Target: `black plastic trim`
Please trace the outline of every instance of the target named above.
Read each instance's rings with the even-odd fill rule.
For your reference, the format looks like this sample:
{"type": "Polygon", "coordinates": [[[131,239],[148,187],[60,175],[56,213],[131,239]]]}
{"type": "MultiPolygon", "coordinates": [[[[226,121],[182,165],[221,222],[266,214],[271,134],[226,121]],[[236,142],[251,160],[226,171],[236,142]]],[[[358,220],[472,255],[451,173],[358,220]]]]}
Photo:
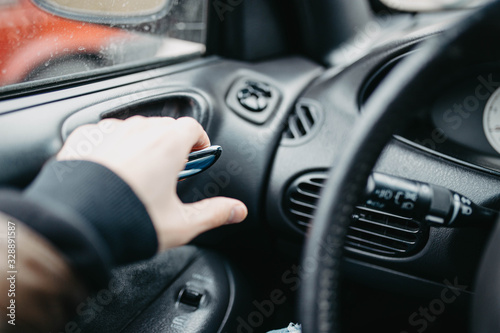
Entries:
{"type": "Polygon", "coordinates": [[[464,160],[456,158],[444,153],[442,153],[433,149],[428,148],[403,137],[399,135],[394,135],[394,139],[399,141],[414,148],[416,148],[429,154],[435,155],[435,156],[463,166],[469,168],[489,174],[495,176],[500,177],[500,171],[484,167],[480,165],[464,161],[464,160]]]}
{"type": "Polygon", "coordinates": [[[185,116],[190,116],[194,118],[205,127],[208,125],[208,121],[211,108],[207,101],[198,93],[188,88],[160,88],[152,90],[148,90],[125,96],[109,100],[99,104],[83,109],[74,113],[64,121],[61,129],[63,141],[65,140],[73,130],[80,126],[85,124],[96,123],[102,119],[109,118],[118,118],[123,119],[136,114],[143,114],[148,112],[147,105],[157,102],[171,103],[181,107],[179,100],[187,101],[188,109],[183,109],[178,115],[174,115],[176,108],[171,108],[170,114],[158,114],[154,116],[170,116],[174,117],[185,116]],[[145,109],[141,111],[135,109],[140,107],[145,109]],[[136,110],[133,112],[127,111],[130,109],[136,110]]]}

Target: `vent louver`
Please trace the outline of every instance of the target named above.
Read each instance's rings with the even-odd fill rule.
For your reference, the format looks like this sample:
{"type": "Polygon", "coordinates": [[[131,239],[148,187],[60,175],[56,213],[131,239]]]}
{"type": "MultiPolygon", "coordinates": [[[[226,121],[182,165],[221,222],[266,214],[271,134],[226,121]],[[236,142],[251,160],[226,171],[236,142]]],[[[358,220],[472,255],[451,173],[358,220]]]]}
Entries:
{"type": "MultiPolygon", "coordinates": [[[[428,233],[428,226],[410,218],[395,215],[365,207],[357,206],[353,214],[347,236],[345,248],[351,251],[359,251],[391,257],[404,257],[412,255],[421,250],[427,241],[428,233]]],[[[285,194],[284,203],[284,210],[291,222],[304,231],[310,226],[321,191],[327,178],[327,172],[312,172],[297,178],[289,187],[285,194]]]]}
{"type": "Polygon", "coordinates": [[[292,113],[288,116],[286,127],[282,135],[283,143],[291,143],[303,138],[307,137],[313,133],[321,122],[321,114],[320,107],[313,102],[306,100],[302,100],[296,104],[295,108],[292,113]]]}

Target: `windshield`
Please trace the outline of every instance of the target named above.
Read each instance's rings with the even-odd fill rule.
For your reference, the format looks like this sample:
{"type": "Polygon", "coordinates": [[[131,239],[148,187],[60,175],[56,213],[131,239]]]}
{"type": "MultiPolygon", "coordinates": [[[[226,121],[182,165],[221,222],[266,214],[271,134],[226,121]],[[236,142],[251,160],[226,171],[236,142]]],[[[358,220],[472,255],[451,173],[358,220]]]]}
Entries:
{"type": "MultiPolygon", "coordinates": [[[[75,78],[93,76],[105,72],[109,74],[124,69],[141,68],[155,63],[160,64],[174,58],[201,55],[205,49],[206,17],[206,1],[194,0],[180,0],[172,1],[172,5],[154,21],[122,25],[107,25],[85,22],[52,14],[35,5],[31,0],[0,0],[0,92],[10,89],[25,87],[27,83],[58,82],[75,78]]],[[[139,6],[147,2],[136,1],[139,6]]]]}
{"type": "Polygon", "coordinates": [[[403,11],[433,11],[455,9],[459,9],[476,7],[492,1],[494,0],[379,0],[383,3],[391,8],[403,11]]]}

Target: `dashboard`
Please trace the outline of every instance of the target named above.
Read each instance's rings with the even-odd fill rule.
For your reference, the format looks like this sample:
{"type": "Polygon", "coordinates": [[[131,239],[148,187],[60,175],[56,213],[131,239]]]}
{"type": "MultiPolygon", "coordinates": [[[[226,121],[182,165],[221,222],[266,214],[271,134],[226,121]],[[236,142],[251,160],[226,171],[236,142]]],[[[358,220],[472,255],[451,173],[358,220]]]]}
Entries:
{"type": "Polygon", "coordinates": [[[477,168],[497,174],[500,170],[500,148],[498,138],[498,90],[500,77],[496,68],[492,66],[489,70],[482,68],[473,68],[471,72],[444,89],[442,95],[437,98],[433,104],[429,106],[430,110],[430,117],[422,119],[419,125],[407,131],[405,137],[417,144],[477,168]]]}
{"type": "MultiPolygon", "coordinates": [[[[373,49],[359,60],[327,69],[305,58],[289,57],[251,64],[214,57],[209,57],[129,76],[48,93],[0,102],[0,132],[8,134],[0,146],[0,184],[23,187],[34,178],[45,161],[58,150],[67,134],[78,125],[109,117],[125,118],[135,114],[150,116],[193,116],[203,124],[213,143],[221,145],[224,150],[222,157],[209,171],[179,184],[177,192],[184,202],[193,202],[209,196],[223,195],[240,199],[249,206],[248,220],[240,225],[225,227],[202,235],[194,241],[207,247],[230,246],[240,250],[241,242],[256,247],[261,239],[271,239],[294,245],[295,252],[288,248],[279,250],[297,259],[330,169],[336,167],[371,94],[397,64],[418,49],[420,43],[438,31],[397,38],[373,49]]],[[[410,127],[399,129],[380,157],[374,171],[446,187],[469,198],[477,204],[491,208],[500,207],[500,160],[498,127],[500,69],[493,63],[469,68],[448,79],[447,83],[424,110],[416,110],[409,104],[407,112],[420,112],[419,120],[410,127]]],[[[431,297],[440,291],[444,280],[459,276],[466,285],[473,285],[477,266],[489,233],[489,228],[450,229],[430,227],[421,221],[388,214],[360,206],[353,216],[346,253],[346,269],[354,281],[431,297]]]]}
{"type": "MultiPolygon", "coordinates": [[[[401,62],[422,51],[420,47],[464,14],[435,13],[431,14],[402,14],[393,35],[382,33],[384,41],[374,44],[342,63],[321,64],[303,56],[286,56],[263,61],[248,62],[210,56],[121,76],[0,100],[0,132],[4,134],[0,147],[0,185],[23,188],[33,180],[46,161],[58,151],[66,138],[76,127],[106,118],[124,119],[136,115],[149,116],[193,117],[201,123],[214,145],[222,146],[223,152],[220,158],[208,171],[178,183],[177,193],[182,201],[188,203],[219,195],[237,198],[247,205],[249,214],[245,222],[212,230],[197,237],[192,244],[215,250],[236,263],[258,281],[274,280],[286,285],[290,277],[288,263],[298,264],[305,239],[314,223],[315,213],[331,172],[341,163],[344,150],[348,146],[374,92],[401,62]]],[[[445,78],[439,78],[440,86],[425,96],[413,96],[412,100],[426,100],[418,106],[409,104],[400,112],[415,112],[419,117],[408,127],[398,128],[380,156],[373,172],[439,186],[468,197],[474,203],[497,211],[500,204],[500,64],[485,61],[473,64],[445,78]]],[[[480,225],[463,228],[441,228],[432,226],[415,216],[398,214],[366,205],[361,201],[353,212],[344,250],[343,271],[349,283],[399,295],[436,299],[448,282],[459,278],[459,284],[468,287],[452,306],[467,310],[475,288],[476,273],[491,232],[491,225],[480,225]]]]}
{"type": "MultiPolygon", "coordinates": [[[[491,62],[473,66],[447,79],[436,96],[425,96],[431,102],[420,110],[411,105],[401,112],[418,112],[419,118],[408,128],[399,128],[379,159],[374,171],[404,178],[442,186],[471,198],[475,203],[498,210],[500,202],[500,180],[499,125],[498,116],[500,76],[497,66],[491,62]]],[[[376,49],[368,55],[340,71],[336,69],[328,70],[307,89],[298,100],[291,115],[301,112],[320,112],[322,120],[318,127],[294,142],[285,134],[276,152],[267,193],[267,221],[285,237],[301,242],[311,224],[317,204],[331,169],[336,167],[343,149],[350,140],[355,123],[363,114],[365,105],[376,88],[398,63],[419,50],[419,45],[427,36],[417,39],[399,40],[376,49]],[[280,198],[280,204],[276,205],[276,198],[280,198]]],[[[397,290],[402,285],[413,285],[415,294],[432,295],[432,286],[453,274],[473,286],[476,269],[489,233],[489,225],[460,229],[432,228],[417,219],[389,214],[359,205],[353,215],[347,237],[346,254],[346,270],[350,272],[349,278],[366,284],[383,285],[397,290]],[[392,280],[395,275],[406,282],[389,287],[385,281],[392,280]]],[[[285,131],[291,126],[287,123],[285,131]]],[[[405,293],[412,291],[405,288],[405,293]]]]}
{"type": "MultiPolygon", "coordinates": [[[[464,72],[458,73],[456,77],[450,78],[448,86],[443,86],[440,95],[436,96],[426,108],[427,112],[419,112],[423,115],[409,128],[399,129],[395,136],[398,140],[431,152],[459,163],[497,174],[500,172],[500,121],[498,111],[500,89],[500,73],[497,63],[487,63],[479,66],[475,65],[464,72]]],[[[408,56],[417,51],[412,49],[385,62],[367,79],[361,89],[359,97],[359,103],[361,111],[373,91],[396,65],[408,56]]],[[[413,108],[409,104],[408,111],[413,108]]]]}

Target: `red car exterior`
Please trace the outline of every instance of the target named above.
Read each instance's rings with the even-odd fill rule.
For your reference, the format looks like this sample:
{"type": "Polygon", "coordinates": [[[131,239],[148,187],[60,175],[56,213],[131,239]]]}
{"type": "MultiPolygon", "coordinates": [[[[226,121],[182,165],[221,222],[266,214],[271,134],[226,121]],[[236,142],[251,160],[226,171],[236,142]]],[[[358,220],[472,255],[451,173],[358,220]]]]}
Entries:
{"type": "Polygon", "coordinates": [[[35,6],[30,0],[0,0],[0,86],[8,85],[25,81],[33,71],[44,67],[48,67],[55,62],[83,55],[101,58],[103,53],[111,41],[130,38],[131,34],[119,29],[65,19],[48,13],[35,6]]]}

